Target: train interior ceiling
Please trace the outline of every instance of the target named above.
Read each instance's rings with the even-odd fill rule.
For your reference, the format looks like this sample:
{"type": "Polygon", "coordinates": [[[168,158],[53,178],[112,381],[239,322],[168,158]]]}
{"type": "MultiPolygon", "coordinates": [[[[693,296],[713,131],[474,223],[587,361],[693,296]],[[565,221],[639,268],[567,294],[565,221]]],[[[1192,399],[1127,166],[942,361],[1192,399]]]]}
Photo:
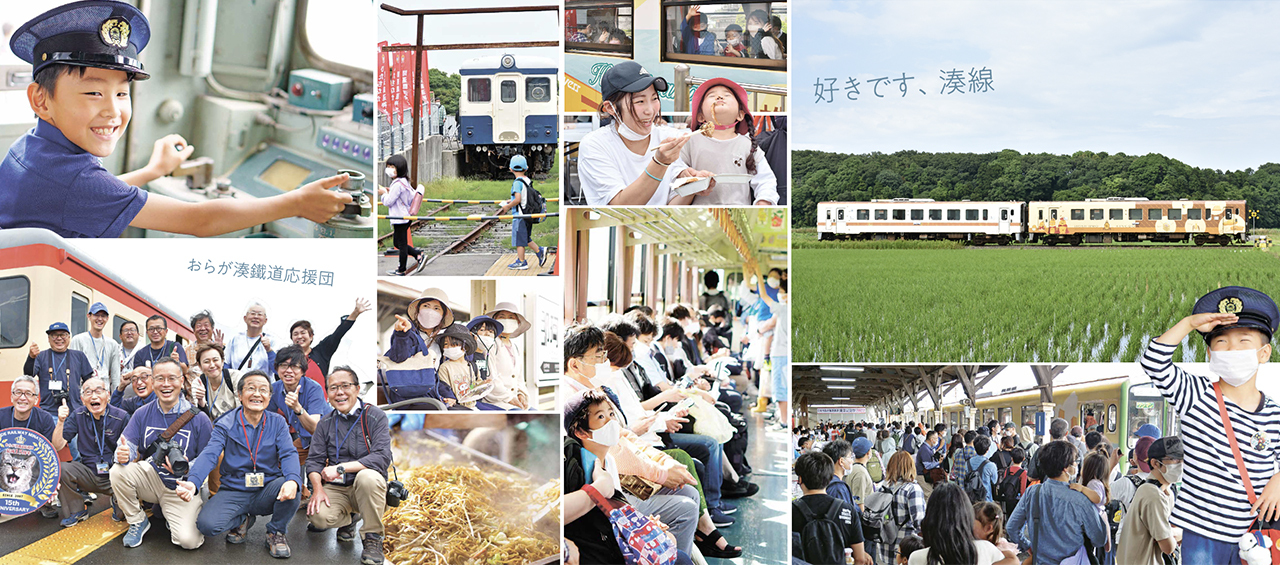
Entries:
{"type": "MultiPolygon", "coordinates": [[[[608,312],[621,312],[633,304],[649,306],[659,313],[675,303],[697,304],[697,298],[702,291],[702,273],[708,270],[722,270],[739,282],[745,265],[755,265],[762,277],[771,268],[787,269],[788,236],[786,210],[778,208],[740,209],[644,209],[611,207],[575,210],[567,216],[563,258],[567,272],[576,278],[566,282],[566,320],[598,319],[608,312]]],[[[733,299],[736,285],[727,281],[722,286],[733,299]]]]}
{"type": "Polygon", "coordinates": [[[946,425],[948,434],[960,429],[972,429],[991,421],[1032,427],[1036,435],[1048,436],[1048,424],[1054,418],[1064,418],[1071,426],[1094,427],[1105,425],[1105,439],[1127,450],[1132,447],[1134,433],[1142,424],[1153,423],[1168,435],[1177,434],[1177,416],[1137,364],[1098,364],[1089,363],[1066,365],[793,365],[793,400],[798,423],[804,427],[832,421],[896,421],[946,425]]]}
{"type": "MultiPolygon", "coordinates": [[[[225,197],[258,198],[281,194],[344,169],[368,171],[373,161],[373,56],[361,57],[361,46],[373,44],[373,5],[326,0],[263,2],[253,0],[195,0],[184,2],[138,2],[150,22],[151,40],[139,58],[152,78],[132,83],[132,117],[122,142],[103,165],[115,175],[139,169],[148,163],[155,141],[169,134],[180,134],[196,152],[171,175],[146,184],[145,190],[192,202],[225,197]],[[322,17],[339,10],[349,15],[344,19],[322,17]],[[351,26],[352,18],[370,24],[351,26]]],[[[294,217],[234,233],[239,236],[318,237],[370,237],[375,221],[371,218],[372,186],[360,180],[342,189],[350,191],[358,204],[323,225],[294,217]]],[[[25,93],[31,68],[6,49],[0,50],[0,71],[10,79],[0,83],[0,145],[7,148],[35,124],[25,93]]],[[[0,14],[0,23],[14,27],[61,2],[36,1],[29,7],[0,14]]],[[[129,228],[127,237],[163,237],[168,234],[129,228]]]]}

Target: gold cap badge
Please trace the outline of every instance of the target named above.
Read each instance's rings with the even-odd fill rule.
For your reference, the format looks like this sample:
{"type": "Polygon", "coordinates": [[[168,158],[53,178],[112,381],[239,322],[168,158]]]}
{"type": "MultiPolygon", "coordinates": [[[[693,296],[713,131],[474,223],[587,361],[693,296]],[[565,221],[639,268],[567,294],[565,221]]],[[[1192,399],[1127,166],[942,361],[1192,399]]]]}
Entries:
{"type": "Polygon", "coordinates": [[[100,28],[100,38],[106,45],[121,49],[127,47],[130,34],[130,26],[124,18],[116,16],[108,19],[103,22],[100,28]]]}
{"type": "Polygon", "coordinates": [[[1233,314],[1242,311],[1243,307],[1242,301],[1236,297],[1230,297],[1222,299],[1219,303],[1218,308],[1220,313],[1229,313],[1233,314]]]}

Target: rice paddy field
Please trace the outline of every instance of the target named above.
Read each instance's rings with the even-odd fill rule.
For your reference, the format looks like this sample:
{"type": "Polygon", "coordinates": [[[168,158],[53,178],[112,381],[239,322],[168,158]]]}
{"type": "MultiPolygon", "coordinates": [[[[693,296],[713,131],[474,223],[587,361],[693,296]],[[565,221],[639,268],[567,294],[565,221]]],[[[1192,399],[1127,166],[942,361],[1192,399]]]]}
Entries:
{"type": "MultiPolygon", "coordinates": [[[[1036,246],[997,248],[807,248],[800,244],[793,252],[793,361],[800,362],[1134,362],[1149,339],[1159,335],[1189,313],[1197,298],[1220,286],[1247,286],[1280,298],[1280,255],[1250,247],[1208,248],[1180,247],[1111,247],[1047,248],[1036,246]]],[[[1204,361],[1204,341],[1194,332],[1175,354],[1174,361],[1204,361]]]]}

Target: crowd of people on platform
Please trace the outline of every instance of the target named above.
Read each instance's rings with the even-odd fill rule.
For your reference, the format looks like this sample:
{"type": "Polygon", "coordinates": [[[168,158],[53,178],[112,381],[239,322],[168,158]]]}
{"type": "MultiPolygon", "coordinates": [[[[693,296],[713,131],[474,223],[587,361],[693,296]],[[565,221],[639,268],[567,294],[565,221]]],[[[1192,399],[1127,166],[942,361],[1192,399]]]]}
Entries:
{"type": "Polygon", "coordinates": [[[370,304],[358,299],[351,313],[342,317],[335,332],[317,342],[310,321],[294,322],[288,345],[265,332],[267,309],[260,301],[249,304],[244,315],[245,329],[226,340],[207,310],[189,320],[196,340],[185,345],[169,338],[168,318],[158,314],[145,320],[147,341],[140,341],[136,323],[127,320],[119,328],[120,343],[103,334],[111,314],[101,302],[88,307],[86,331],[71,337],[67,323],[58,321],[47,328],[48,349],[32,344],[24,371],[11,385],[11,406],[0,409],[0,428],[24,427],[43,435],[58,451],[68,447],[70,460],[62,461],[58,496],[41,507],[40,514],[71,528],[86,520],[98,495],[109,496],[112,520],[129,524],[122,541],[126,547],[138,547],[151,526],[146,510],[163,515],[172,543],[188,550],[200,547],[208,536],[226,534],[226,543],[241,544],[258,516],[268,516],[267,546],[272,557],[289,558],[288,524],[304,504],[311,531],[335,529],[338,541],[352,542],[361,534],[362,564],[382,563],[382,524],[391,454],[387,415],[360,399],[362,388],[356,371],[346,365],[330,366],[341,339],[370,304]]]}

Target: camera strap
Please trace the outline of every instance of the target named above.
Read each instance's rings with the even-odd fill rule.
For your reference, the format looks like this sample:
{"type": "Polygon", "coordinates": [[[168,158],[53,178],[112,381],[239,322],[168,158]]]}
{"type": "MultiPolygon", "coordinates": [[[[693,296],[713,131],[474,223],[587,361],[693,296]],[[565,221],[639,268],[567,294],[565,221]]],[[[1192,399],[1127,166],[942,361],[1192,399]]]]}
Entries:
{"type": "Polygon", "coordinates": [[[248,363],[254,351],[258,346],[260,344],[265,333],[263,333],[254,343],[249,349],[245,356],[240,363],[237,370],[243,370],[244,366],[248,363]]]}
{"type": "Polygon", "coordinates": [[[190,409],[182,414],[165,430],[159,435],[161,440],[168,441],[196,415],[201,412],[198,407],[193,404],[190,409]]]}

